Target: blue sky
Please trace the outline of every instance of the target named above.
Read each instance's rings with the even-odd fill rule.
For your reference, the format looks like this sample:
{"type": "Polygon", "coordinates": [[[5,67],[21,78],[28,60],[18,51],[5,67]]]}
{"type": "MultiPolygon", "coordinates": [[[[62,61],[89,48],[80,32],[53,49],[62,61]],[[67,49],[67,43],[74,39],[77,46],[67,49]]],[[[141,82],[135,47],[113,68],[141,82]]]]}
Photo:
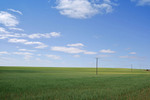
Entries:
{"type": "Polygon", "coordinates": [[[149,68],[150,54],[149,50],[150,36],[150,0],[35,0],[1,0],[0,3],[0,66],[27,66],[60,67],[95,67],[95,57],[99,57],[99,67],[110,67],[129,68],[132,63],[135,68],[149,68]]]}

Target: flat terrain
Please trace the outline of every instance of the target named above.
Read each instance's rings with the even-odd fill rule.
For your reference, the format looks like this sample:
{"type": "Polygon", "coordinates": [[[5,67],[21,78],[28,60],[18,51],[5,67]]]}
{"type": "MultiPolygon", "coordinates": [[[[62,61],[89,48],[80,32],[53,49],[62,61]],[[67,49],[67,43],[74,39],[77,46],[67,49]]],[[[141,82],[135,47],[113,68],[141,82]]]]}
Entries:
{"type": "Polygon", "coordinates": [[[93,68],[62,68],[34,67],[0,67],[0,100],[150,100],[150,72],[142,70],[134,69],[132,73],[130,69],[105,68],[99,68],[99,75],[95,75],[95,69],[93,68]]]}

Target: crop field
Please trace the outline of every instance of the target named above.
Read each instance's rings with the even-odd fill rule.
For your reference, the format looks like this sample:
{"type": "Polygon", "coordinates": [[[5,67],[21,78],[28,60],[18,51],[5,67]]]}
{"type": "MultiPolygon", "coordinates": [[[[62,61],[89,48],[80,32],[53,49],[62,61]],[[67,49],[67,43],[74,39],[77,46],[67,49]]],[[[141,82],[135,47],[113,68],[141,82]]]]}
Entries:
{"type": "Polygon", "coordinates": [[[99,72],[97,76],[95,73],[95,68],[64,68],[42,67],[0,67],[0,100],[150,100],[150,73],[149,71],[145,71],[141,69],[133,69],[132,73],[130,69],[116,68],[98,68],[99,72]]]}

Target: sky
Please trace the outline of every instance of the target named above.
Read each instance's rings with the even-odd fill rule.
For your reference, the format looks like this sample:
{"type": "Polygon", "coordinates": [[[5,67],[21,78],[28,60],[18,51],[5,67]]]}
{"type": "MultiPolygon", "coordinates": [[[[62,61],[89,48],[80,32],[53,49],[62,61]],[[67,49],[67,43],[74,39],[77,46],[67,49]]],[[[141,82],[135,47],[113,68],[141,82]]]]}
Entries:
{"type": "Polygon", "coordinates": [[[150,0],[0,0],[0,66],[22,66],[45,67],[95,67],[95,58],[98,57],[99,59],[99,67],[124,68],[130,68],[132,63],[134,68],[150,68],[150,49],[150,6],[150,0]]]}

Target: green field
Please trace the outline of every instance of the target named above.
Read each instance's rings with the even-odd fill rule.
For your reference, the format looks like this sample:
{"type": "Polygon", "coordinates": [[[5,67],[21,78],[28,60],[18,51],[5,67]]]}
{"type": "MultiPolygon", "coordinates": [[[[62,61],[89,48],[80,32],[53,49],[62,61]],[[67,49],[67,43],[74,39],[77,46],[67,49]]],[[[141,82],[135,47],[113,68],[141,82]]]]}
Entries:
{"type": "Polygon", "coordinates": [[[0,67],[0,100],[150,100],[150,72],[148,71],[141,70],[137,69],[134,69],[132,73],[130,69],[106,68],[99,68],[99,75],[95,75],[95,69],[93,68],[64,68],[32,67],[0,67]]]}

